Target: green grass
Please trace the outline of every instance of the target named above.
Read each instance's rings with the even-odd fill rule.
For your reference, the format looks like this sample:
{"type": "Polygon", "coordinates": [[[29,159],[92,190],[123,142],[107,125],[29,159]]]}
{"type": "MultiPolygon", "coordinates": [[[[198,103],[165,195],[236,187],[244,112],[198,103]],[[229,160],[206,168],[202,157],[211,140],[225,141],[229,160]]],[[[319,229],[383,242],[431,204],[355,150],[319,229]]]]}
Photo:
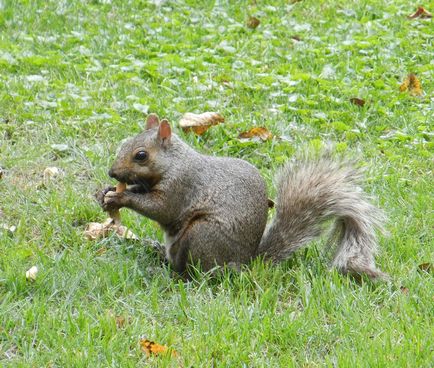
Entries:
{"type": "MultiPolygon", "coordinates": [[[[419,263],[434,262],[432,201],[434,76],[433,20],[407,20],[417,5],[410,1],[303,1],[292,4],[288,1],[22,1],[2,0],[0,4],[0,166],[6,171],[0,182],[0,223],[18,226],[13,234],[0,230],[0,365],[15,367],[134,367],[138,366],[229,367],[327,366],[334,367],[429,367],[434,360],[433,274],[418,271],[419,263]],[[85,223],[104,220],[105,216],[91,196],[110,181],[106,173],[121,140],[143,129],[144,111],[156,112],[176,123],[184,112],[211,111],[223,113],[227,123],[213,128],[200,138],[182,134],[185,140],[204,153],[244,158],[259,167],[273,194],[272,179],[275,169],[304,146],[332,143],[344,154],[358,157],[368,168],[367,189],[387,212],[390,236],[382,239],[378,265],[393,277],[391,284],[358,283],[329,270],[320,242],[274,268],[258,260],[239,274],[227,273],[214,280],[200,274],[193,283],[179,283],[145,246],[112,237],[98,242],[83,240],[85,223]],[[178,358],[147,358],[137,345],[141,335],[177,350],[178,358]],[[282,139],[261,143],[238,141],[238,133],[255,125],[265,126],[282,139]],[[419,98],[398,91],[400,83],[410,71],[417,74],[426,93],[419,98]],[[43,170],[49,166],[60,167],[65,174],[54,181],[43,181],[43,170]],[[34,264],[40,269],[36,282],[27,282],[24,274],[34,264]],[[244,26],[249,14],[258,17],[262,22],[255,31],[244,26]],[[367,100],[362,108],[348,102],[353,96],[367,100]],[[116,327],[116,315],[126,318],[124,326],[116,327]]],[[[144,239],[162,239],[157,225],[131,212],[122,211],[122,220],[144,239]]],[[[424,4],[433,13],[433,2],[424,4]]]]}

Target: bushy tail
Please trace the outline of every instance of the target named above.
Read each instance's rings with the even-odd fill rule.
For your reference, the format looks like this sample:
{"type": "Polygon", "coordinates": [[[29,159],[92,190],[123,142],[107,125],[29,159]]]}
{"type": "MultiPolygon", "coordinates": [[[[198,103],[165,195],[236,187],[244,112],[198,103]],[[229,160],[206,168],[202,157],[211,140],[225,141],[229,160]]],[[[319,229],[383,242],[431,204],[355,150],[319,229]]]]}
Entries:
{"type": "Polygon", "coordinates": [[[376,268],[374,257],[377,250],[376,230],[383,230],[382,224],[384,219],[382,212],[371,204],[359,185],[361,178],[361,172],[345,161],[336,161],[326,155],[316,159],[306,158],[297,161],[287,163],[277,177],[277,186],[276,215],[268,226],[261,241],[258,253],[274,261],[279,261],[287,258],[294,252],[322,234],[325,226],[331,219],[335,220],[334,227],[328,243],[334,253],[332,265],[344,273],[366,273],[371,279],[386,278],[388,276],[376,268]]]}

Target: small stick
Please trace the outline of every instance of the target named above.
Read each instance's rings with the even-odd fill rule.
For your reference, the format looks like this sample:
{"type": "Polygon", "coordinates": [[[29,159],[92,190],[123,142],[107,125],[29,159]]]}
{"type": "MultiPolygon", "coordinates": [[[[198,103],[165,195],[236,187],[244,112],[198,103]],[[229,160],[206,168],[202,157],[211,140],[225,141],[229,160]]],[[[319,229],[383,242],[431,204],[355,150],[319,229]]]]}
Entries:
{"type": "MultiPolygon", "coordinates": [[[[113,219],[114,225],[119,226],[120,224],[120,214],[119,209],[115,209],[117,210],[111,211],[109,213],[110,217],[113,219]]],[[[127,183],[119,182],[116,186],[116,193],[121,193],[125,191],[127,185],[125,184],[127,183]]]]}

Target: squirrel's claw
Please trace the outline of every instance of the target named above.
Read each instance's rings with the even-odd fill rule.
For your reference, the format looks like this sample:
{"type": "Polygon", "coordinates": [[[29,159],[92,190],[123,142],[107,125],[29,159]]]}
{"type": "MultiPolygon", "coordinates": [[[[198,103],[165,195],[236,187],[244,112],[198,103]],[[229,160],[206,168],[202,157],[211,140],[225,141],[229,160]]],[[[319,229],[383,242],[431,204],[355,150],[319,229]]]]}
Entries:
{"type": "MultiPolygon", "coordinates": [[[[111,203],[114,201],[110,201],[106,200],[106,195],[109,193],[114,193],[116,189],[115,187],[111,186],[108,187],[95,193],[95,197],[100,206],[106,211],[116,208],[111,208],[111,203]]],[[[120,207],[115,207],[118,208],[120,207]]]]}
{"type": "Polygon", "coordinates": [[[123,205],[124,193],[120,193],[113,191],[108,191],[103,198],[103,202],[102,206],[104,210],[109,211],[116,210],[122,207],[123,207],[123,205]]]}

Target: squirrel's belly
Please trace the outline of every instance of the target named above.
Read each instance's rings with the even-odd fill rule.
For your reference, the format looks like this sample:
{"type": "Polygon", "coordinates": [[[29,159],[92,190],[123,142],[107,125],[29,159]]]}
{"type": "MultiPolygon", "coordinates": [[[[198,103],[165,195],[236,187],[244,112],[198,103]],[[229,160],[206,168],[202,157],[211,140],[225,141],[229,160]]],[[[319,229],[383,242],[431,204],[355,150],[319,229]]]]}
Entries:
{"type": "Polygon", "coordinates": [[[175,241],[177,237],[178,236],[171,236],[167,233],[169,232],[164,232],[164,238],[166,257],[169,262],[173,261],[170,251],[171,246],[175,241]]]}

